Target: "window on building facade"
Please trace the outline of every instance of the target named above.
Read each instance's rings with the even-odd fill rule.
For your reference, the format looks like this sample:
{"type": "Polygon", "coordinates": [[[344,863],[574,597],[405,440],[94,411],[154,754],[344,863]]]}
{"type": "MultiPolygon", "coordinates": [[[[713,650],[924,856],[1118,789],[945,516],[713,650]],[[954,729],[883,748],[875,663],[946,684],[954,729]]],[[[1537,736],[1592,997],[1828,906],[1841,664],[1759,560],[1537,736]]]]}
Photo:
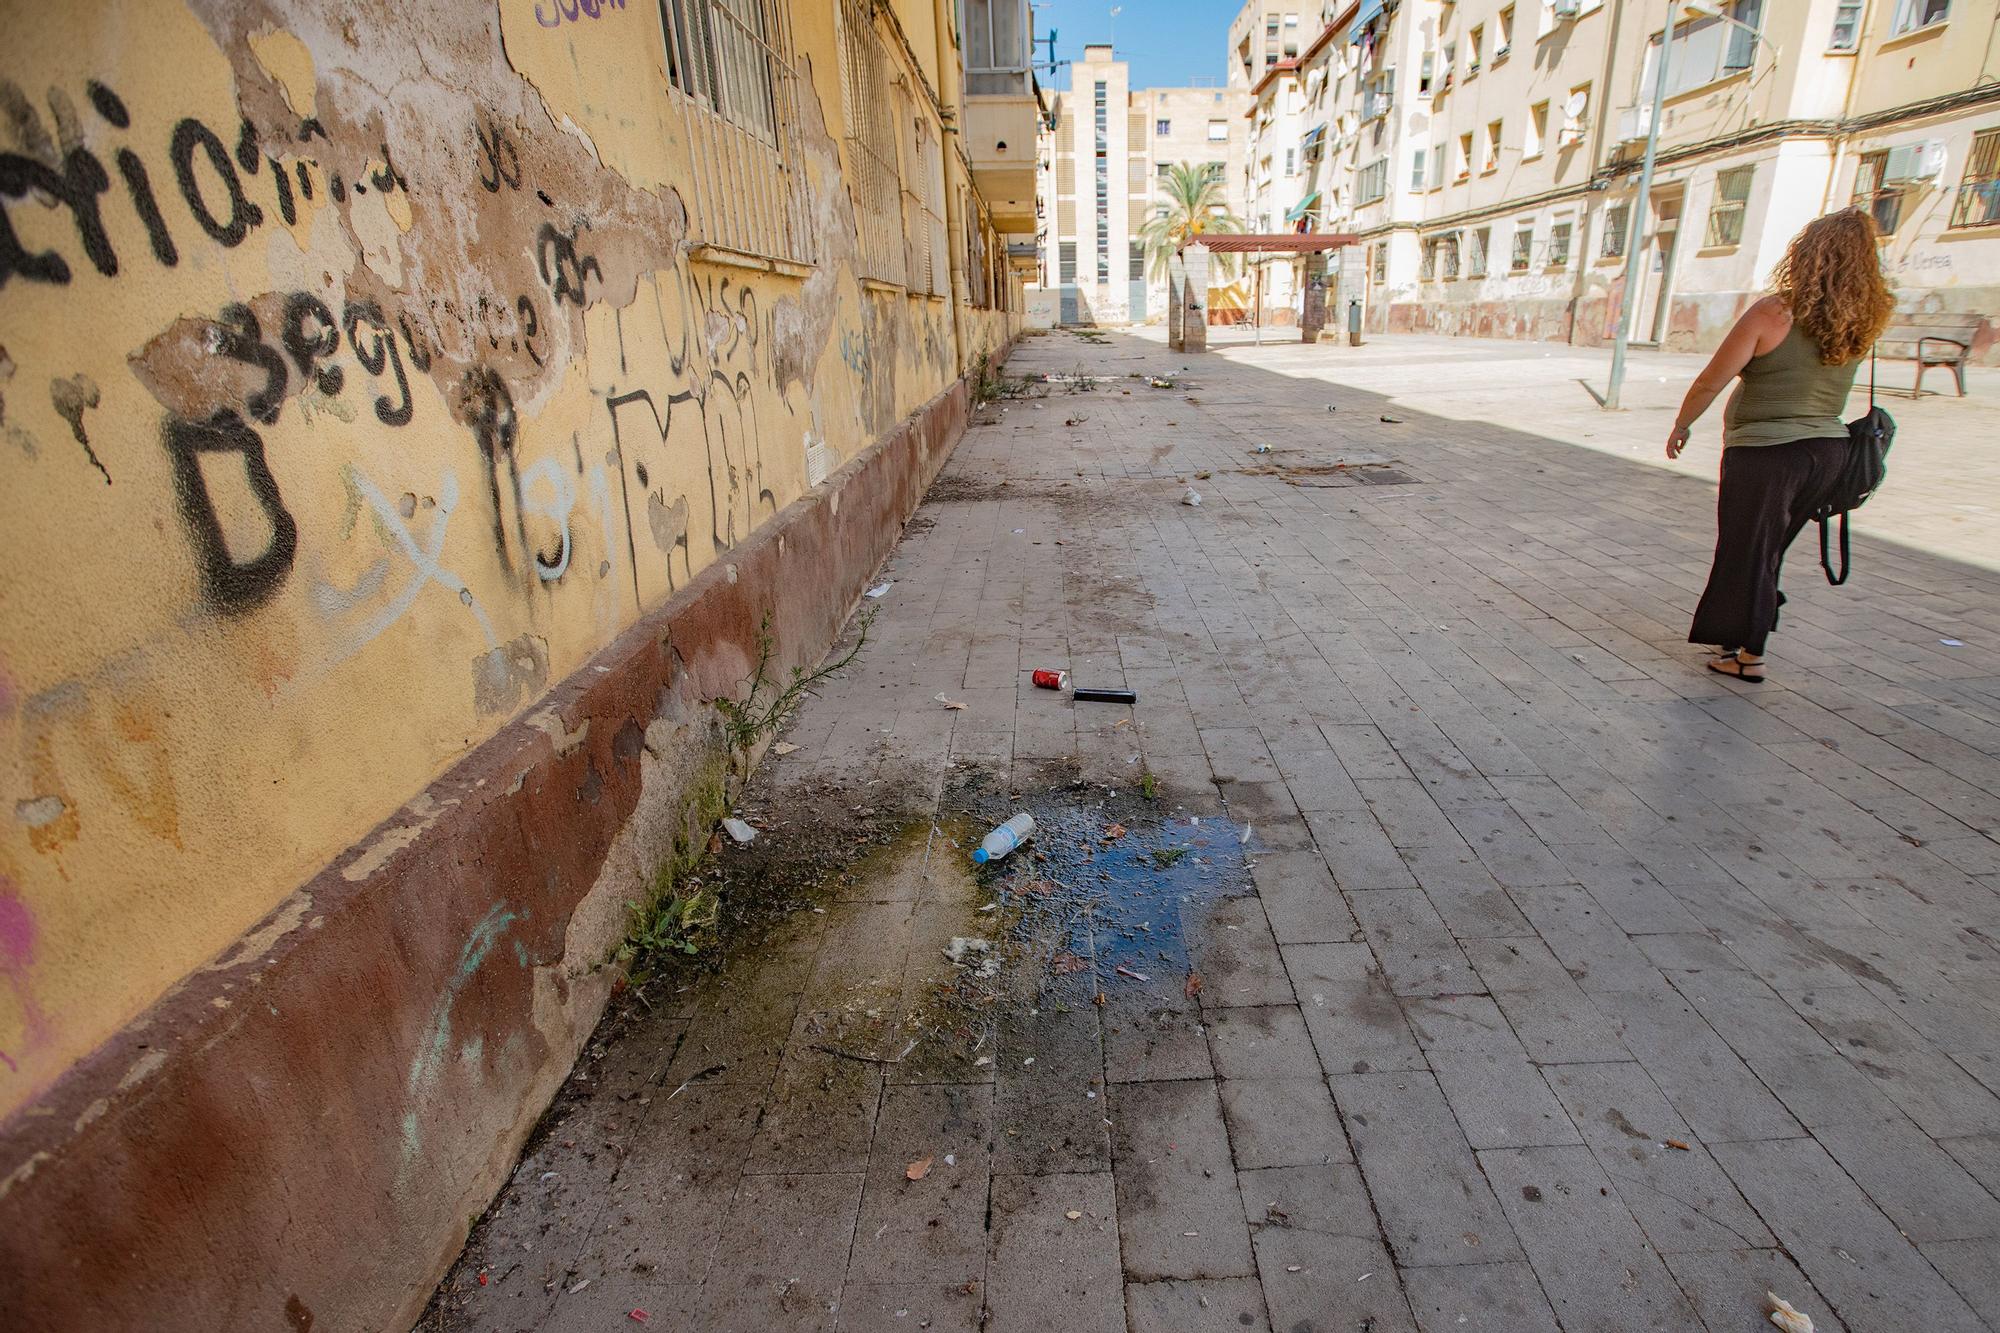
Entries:
{"type": "Polygon", "coordinates": [[[1128,242],[1128,281],[1141,281],[1145,279],[1146,255],[1144,241],[1134,239],[1128,242]]]}
{"type": "Polygon", "coordinates": [[[1442,142],[1435,142],[1430,148],[1430,175],[1429,188],[1440,189],[1444,182],[1447,160],[1446,145],[1442,142]]]}
{"type": "Polygon", "coordinates": [[[1456,280],[1460,275],[1460,241],[1457,233],[1451,233],[1439,238],[1439,270],[1444,281],[1456,280]]]}
{"type": "MultiPolygon", "coordinates": [[[[1755,60],[1764,0],[1735,0],[1724,10],[1728,21],[1722,16],[1687,21],[1675,25],[1666,92],[1669,98],[1749,69],[1755,60]]],[[[1637,104],[1651,103],[1661,55],[1660,39],[1656,34],[1648,46],[1637,104]]]]}
{"type": "Polygon", "coordinates": [[[1629,226],[1630,204],[1620,203],[1607,209],[1604,214],[1600,243],[1600,258],[1616,258],[1624,255],[1629,226]]]}
{"type": "Polygon", "coordinates": [[[1433,88],[1433,76],[1436,57],[1434,51],[1426,50],[1421,54],[1417,91],[1420,96],[1431,95],[1433,88]]]}
{"type": "Polygon", "coordinates": [[[1974,137],[1949,224],[1953,228],[1979,227],[2000,224],[2000,128],[1979,131],[1974,137]]]}
{"type": "Polygon", "coordinates": [[[1155,122],[1155,135],[1163,137],[1171,135],[1171,121],[1168,119],[1157,119],[1155,122]]]}
{"type": "Polygon", "coordinates": [[[1077,269],[1077,244],[1073,242],[1060,242],[1059,247],[1059,282],[1066,284],[1075,284],[1077,269]]]}
{"type": "Polygon", "coordinates": [[[866,0],[841,0],[839,29],[844,110],[847,118],[847,145],[861,246],[859,267],[864,277],[901,285],[908,280],[901,197],[896,106],[888,48],[875,29],[872,5],[866,0]]]}
{"type": "Polygon", "coordinates": [[[1905,193],[1900,185],[1889,182],[1886,177],[1890,158],[1888,149],[1860,154],[1857,162],[1850,205],[1868,210],[1873,218],[1879,233],[1884,236],[1894,236],[1899,223],[1905,193]]]}
{"type": "Polygon", "coordinates": [[[1572,89],[1564,105],[1562,127],[1557,136],[1557,148],[1571,147],[1581,143],[1587,127],[1590,107],[1591,85],[1587,83],[1572,89]]]}
{"type": "MultiPolygon", "coordinates": [[[[913,131],[913,150],[910,157],[918,181],[910,200],[922,224],[910,228],[908,288],[936,296],[948,295],[950,290],[947,225],[944,215],[945,180],[941,144],[925,112],[913,108],[907,120],[913,131]]],[[[975,213],[962,214],[966,226],[977,236],[978,222],[975,213]]],[[[968,237],[968,254],[977,248],[968,237]]]]}
{"type": "Polygon", "coordinates": [[[1716,179],[1716,195],[1709,212],[1705,242],[1707,246],[1733,246],[1741,242],[1747,205],[1754,173],[1754,166],[1743,166],[1719,172],[1716,179]]]}
{"type": "Polygon", "coordinates": [[[1571,245],[1572,224],[1567,222],[1553,224],[1550,232],[1548,256],[1547,261],[1549,268],[1563,268],[1568,265],[1571,245]]]}
{"type": "Polygon", "coordinates": [[[1493,58],[1496,64],[1505,59],[1510,52],[1515,18],[1515,9],[1511,5],[1501,9],[1496,17],[1497,43],[1493,58]]]}
{"type": "Polygon", "coordinates": [[[1423,190],[1427,184],[1426,149],[1418,146],[1414,151],[1412,162],[1412,168],[1409,188],[1413,190],[1423,190]]]}
{"type": "Polygon", "coordinates": [[[1229,137],[1227,120],[1211,119],[1208,123],[1207,137],[1210,142],[1217,142],[1226,141],[1229,137]]]}
{"type": "Polygon", "coordinates": [[[1488,263],[1487,259],[1491,236],[1491,227],[1475,229],[1469,236],[1466,258],[1466,268],[1468,276],[1472,278],[1482,278],[1486,276],[1488,263]]]}
{"type": "Polygon", "coordinates": [[[1838,0],[1827,49],[1831,52],[1852,52],[1858,49],[1861,20],[1866,0],[1838,0]]]}
{"type": "Polygon", "coordinates": [[[1297,175],[1296,149],[1288,146],[1285,150],[1284,167],[1284,173],[1288,178],[1297,175]]]}
{"type": "Polygon", "coordinates": [[[1892,35],[1901,35],[1945,21],[1949,18],[1950,0],[1897,0],[1892,27],[1892,35]]]}
{"type": "Polygon", "coordinates": [[[1378,284],[1383,283],[1386,279],[1386,262],[1388,255],[1388,247],[1387,242],[1376,244],[1373,248],[1373,265],[1372,272],[1374,282],[1378,284]]]}
{"type": "Polygon", "coordinates": [[[1388,159],[1384,156],[1362,167],[1356,178],[1356,197],[1358,203],[1364,205],[1378,201],[1386,195],[1388,169],[1389,165],[1388,159]]]}
{"type": "Polygon", "coordinates": [[[1469,132],[1459,135],[1459,157],[1457,165],[1456,180],[1466,180],[1471,175],[1473,162],[1473,135],[1469,132]]]}
{"type": "Polygon", "coordinates": [[[1468,78],[1478,74],[1482,66],[1482,53],[1484,45],[1484,25],[1475,25],[1468,32],[1468,59],[1466,72],[1468,78]]]}
{"type": "Polygon", "coordinates": [[[1533,224],[1517,227],[1513,234],[1510,267],[1512,271],[1523,271],[1529,268],[1532,254],[1534,235],[1533,224]]]}
{"type": "Polygon", "coordinates": [[[1503,131],[1503,121],[1495,120],[1487,124],[1482,172],[1489,173],[1497,169],[1499,162],[1503,131]]]}
{"type": "Polygon", "coordinates": [[[1431,281],[1435,279],[1437,258],[1437,242],[1433,239],[1426,239],[1421,243],[1420,256],[1420,280],[1431,281]]]}

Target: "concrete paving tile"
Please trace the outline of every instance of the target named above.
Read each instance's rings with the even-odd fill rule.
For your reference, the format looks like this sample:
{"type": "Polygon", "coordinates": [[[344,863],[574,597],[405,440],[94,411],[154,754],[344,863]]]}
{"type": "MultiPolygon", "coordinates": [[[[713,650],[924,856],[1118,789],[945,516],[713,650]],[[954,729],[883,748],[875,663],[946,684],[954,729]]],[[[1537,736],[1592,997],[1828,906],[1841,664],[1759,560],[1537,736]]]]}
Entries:
{"type": "Polygon", "coordinates": [[[2000,1240],[1970,1240],[1934,1241],[1920,1245],[1921,1252],[1977,1314],[1990,1325],[2000,1323],[2000,1240]]]}
{"type": "Polygon", "coordinates": [[[833,1330],[862,1186],[859,1173],[745,1175],[720,1230],[732,1240],[729,1262],[713,1266],[699,1293],[705,1317],[714,1327],[801,1330],[833,1330]]]}
{"type": "Polygon", "coordinates": [[[1295,731],[1287,736],[1287,746],[1272,745],[1272,757],[1299,810],[1309,812],[1342,811],[1359,812],[1364,804],[1361,792],[1334,750],[1323,743],[1324,739],[1316,729],[1309,735],[1323,744],[1312,748],[1296,748],[1305,735],[1295,731]]]}
{"type": "Polygon", "coordinates": [[[1590,1001],[1616,1025],[1617,1034],[1696,1135],[1707,1143],[1789,1137],[1805,1133],[1797,1120],[1677,990],[1653,992],[1617,992],[1597,994],[1590,1001]]]}
{"type": "Polygon", "coordinates": [[[1552,849],[1572,873],[1574,880],[1585,887],[1619,927],[1633,935],[1696,931],[1702,926],[1678,899],[1610,838],[1601,835],[1585,842],[1552,843],[1552,849]]]}
{"type": "Polygon", "coordinates": [[[1363,779],[1354,784],[1366,804],[1366,808],[1389,837],[1392,844],[1399,849],[1436,845],[1457,846],[1463,842],[1455,826],[1421,783],[1412,778],[1393,779],[1363,779]]]}
{"type": "Polygon", "coordinates": [[[1246,1277],[1195,1281],[1135,1281],[1126,1283],[1125,1298],[1128,1333],[1272,1333],[1260,1282],[1246,1277]]]}
{"type": "Polygon", "coordinates": [[[1533,1269],[1524,1261],[1403,1269],[1402,1276],[1407,1296],[1422,1333],[1463,1333],[1470,1328],[1486,1333],[1558,1333],[1558,1327],[1533,1269]]]}
{"type": "Polygon", "coordinates": [[[1390,840],[1370,815],[1345,812],[1316,812],[1305,815],[1315,844],[1339,886],[1345,891],[1415,887],[1416,880],[1390,840]]]}
{"type": "Polygon", "coordinates": [[[883,1093],[849,1265],[849,1281],[873,1284],[966,1283],[984,1279],[993,1092],[989,1085],[892,1086],[883,1093]],[[915,1181],[908,1177],[919,1162],[928,1163],[915,1181]]]}
{"type": "Polygon", "coordinates": [[[1256,858],[1251,870],[1270,925],[1273,937],[1279,945],[1352,941],[1360,929],[1321,857],[1315,851],[1276,851],[1256,858]]]}
{"type": "Polygon", "coordinates": [[[1985,1239],[2000,1236],[2000,1203],[1942,1148],[1903,1115],[1894,1116],[1815,1126],[1815,1138],[1896,1225],[1914,1241],[1985,1239]]]}
{"type": "Polygon", "coordinates": [[[1202,981],[1198,996],[1203,1012],[1219,1012],[1231,1006],[1257,1006],[1292,1003],[1294,997],[1273,932],[1257,894],[1250,894],[1182,907],[1183,934],[1189,942],[1190,963],[1202,981]]]}
{"type": "MultiPolygon", "coordinates": [[[[1957,1064],[1900,1019],[1895,1009],[1863,987],[1841,987],[1801,994],[1794,1005],[1798,1012],[1843,1055],[1874,1080],[1879,1089],[1930,1135],[1938,1138],[2000,1130],[2000,1100],[1957,1064]]],[[[1995,1027],[1995,1040],[2000,1043],[2000,1027],[1995,1027]]]]}
{"type": "Polygon", "coordinates": [[[988,1333],[1044,1333],[1055,1326],[1078,1333],[1123,1333],[1125,1326],[1114,1185],[1107,1171],[1087,1174],[997,1175],[992,1180],[992,1225],[987,1275],[988,1333]]]}
{"type": "Polygon", "coordinates": [[[1128,1278],[1141,1281],[1169,1277],[1188,1279],[1248,1275],[1254,1271],[1219,1098],[1211,1081],[1118,1085],[1112,1095],[1113,1155],[1123,1267],[1128,1278]]]}
{"type": "Polygon", "coordinates": [[[1593,896],[1578,884],[1512,888],[1510,895],[1581,989],[1587,992],[1607,990],[1657,989],[1663,978],[1621,928],[1611,920],[1593,896]]]}
{"type": "Polygon", "coordinates": [[[1315,1048],[1328,1073],[1426,1068],[1422,1053],[1370,948],[1364,944],[1284,945],[1281,950],[1315,1048]]]}
{"type": "Polygon", "coordinates": [[[1282,1228],[1340,1236],[1378,1238],[1380,1233],[1360,1171],[1350,1163],[1319,1165],[1300,1165],[1266,1169],[1243,1169],[1238,1174],[1244,1214],[1254,1229],[1282,1228]]]}
{"type": "Polygon", "coordinates": [[[1893,1333],[1898,1330],[1968,1331],[1983,1327],[1977,1315],[1820,1146],[1808,1138],[1711,1145],[1715,1157],[1811,1281],[1855,1333],[1893,1333]]]}
{"type": "Polygon", "coordinates": [[[1403,858],[1438,914],[1459,939],[1533,935],[1534,931],[1506,891],[1462,841],[1455,845],[1433,845],[1400,849],[1403,858]]]}
{"type": "Polygon", "coordinates": [[[1518,1246],[1435,1079],[1426,1072],[1339,1075],[1329,1080],[1381,1217],[1383,1231],[1402,1266],[1498,1261],[1519,1256],[1518,1246]]]}
{"type": "Polygon", "coordinates": [[[934,1333],[978,1333],[986,1293],[978,1281],[952,1285],[929,1282],[894,1284],[849,1283],[842,1293],[837,1325],[838,1333],[900,1333],[914,1327],[934,1333]]]}
{"type": "Polygon", "coordinates": [[[1691,1250],[1769,1247],[1777,1242],[1638,1063],[1562,1065],[1545,1070],[1546,1081],[1656,1250],[1666,1254],[1691,1250]]]}
{"type": "Polygon", "coordinates": [[[1227,1008],[1208,1016],[1206,1028],[1215,1075],[1227,1080],[1318,1079],[1321,1071],[1302,1015],[1296,1006],[1287,1004],[1275,1006],[1227,1008]]]}
{"type": "Polygon", "coordinates": [[[551,1294],[549,1310],[532,1324],[524,1325],[553,1333],[584,1333],[624,1324],[637,1327],[631,1311],[642,1310],[647,1317],[644,1323],[669,1328],[690,1327],[702,1317],[703,1304],[699,1286],[690,1280],[671,1282],[655,1274],[610,1273],[594,1278],[569,1278],[551,1294]]]}
{"type": "Polygon", "coordinates": [[[1349,892],[1349,903],[1397,995],[1437,995],[1475,993],[1485,988],[1454,937],[1420,889],[1349,892]]]}
{"type": "Polygon", "coordinates": [[[1791,1260],[1778,1249],[1737,1249],[1712,1251],[1668,1253],[1664,1259],[1710,1333],[1723,1333],[1769,1326],[1767,1293],[1775,1293],[1813,1321],[1814,1333],[1844,1333],[1845,1328],[1791,1260]]]}
{"type": "Polygon", "coordinates": [[[751,1172],[778,1174],[817,1170],[855,1172],[865,1170],[884,1078],[882,1065],[845,1057],[819,1043],[821,1032],[812,1018],[801,1018],[780,1064],[746,1167],[751,1172]]]}
{"type": "Polygon", "coordinates": [[[1292,1077],[1266,1080],[1222,1080],[1218,1086],[1235,1163],[1241,1169],[1293,1166],[1312,1166],[1351,1161],[1352,1156],[1332,1098],[1323,1077],[1292,1077]]]}
{"type": "Polygon", "coordinates": [[[1255,1236],[1255,1254],[1273,1329],[1285,1330],[1322,1327],[1368,1329],[1373,1333],[1416,1333],[1416,1325],[1387,1250],[1378,1236],[1355,1237],[1265,1226],[1255,1236]]]}
{"type": "Polygon", "coordinates": [[[1320,730],[1351,779],[1392,779],[1410,776],[1409,769],[1380,730],[1373,725],[1321,723],[1320,730]]]}
{"type": "Polygon", "coordinates": [[[1552,1096],[1540,1070],[1516,1044],[1515,1050],[1429,1050],[1426,1056],[1470,1146],[1476,1149],[1574,1144],[1581,1141],[1562,1105],[1552,1096]]]}
{"type": "Polygon", "coordinates": [[[1511,1148],[1480,1153],[1479,1160],[1564,1329],[1701,1330],[1695,1312],[1586,1147],[1511,1148]]]}

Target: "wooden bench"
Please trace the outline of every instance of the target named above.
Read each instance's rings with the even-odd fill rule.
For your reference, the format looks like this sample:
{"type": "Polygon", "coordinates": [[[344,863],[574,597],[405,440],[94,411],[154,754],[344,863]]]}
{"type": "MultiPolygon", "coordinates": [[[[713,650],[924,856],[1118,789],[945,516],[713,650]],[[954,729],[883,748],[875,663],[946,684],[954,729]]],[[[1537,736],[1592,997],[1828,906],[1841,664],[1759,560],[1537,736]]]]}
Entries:
{"type": "Polygon", "coordinates": [[[1972,352],[1975,334],[1985,323],[1985,317],[1977,314],[1938,313],[1897,314],[1876,345],[1876,354],[1884,359],[1914,361],[1917,368],[1912,397],[1922,394],[1922,376],[1925,369],[1931,367],[1948,367],[1954,375],[1960,398],[1965,394],[1964,367],[1972,352]]]}

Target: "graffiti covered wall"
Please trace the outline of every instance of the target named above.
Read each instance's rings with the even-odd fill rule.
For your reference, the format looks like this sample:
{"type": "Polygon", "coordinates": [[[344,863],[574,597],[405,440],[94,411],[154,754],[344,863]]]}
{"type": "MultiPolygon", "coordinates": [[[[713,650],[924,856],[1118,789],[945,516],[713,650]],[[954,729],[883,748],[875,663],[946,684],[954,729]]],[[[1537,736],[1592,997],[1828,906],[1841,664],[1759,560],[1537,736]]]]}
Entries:
{"type": "Polygon", "coordinates": [[[619,0],[505,0],[496,7],[151,0],[101,8],[30,6],[12,14],[0,75],[0,514],[35,571],[12,584],[0,613],[0,761],[12,807],[0,854],[0,1116],[22,1106],[181,980],[232,949],[300,883],[331,863],[364,880],[387,852],[366,833],[633,624],[957,380],[976,355],[1004,346],[1017,316],[861,282],[832,6],[796,6],[789,43],[798,85],[793,148],[768,180],[741,166],[744,190],[786,194],[814,252],[808,264],[706,247],[691,98],[676,92],[657,5],[619,0]]]}

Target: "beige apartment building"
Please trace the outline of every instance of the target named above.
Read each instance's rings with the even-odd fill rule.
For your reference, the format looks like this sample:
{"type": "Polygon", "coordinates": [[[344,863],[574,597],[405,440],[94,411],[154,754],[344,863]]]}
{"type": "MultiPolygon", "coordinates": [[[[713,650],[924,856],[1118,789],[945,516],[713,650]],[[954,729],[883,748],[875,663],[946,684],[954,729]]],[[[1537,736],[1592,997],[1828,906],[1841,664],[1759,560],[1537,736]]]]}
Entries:
{"type": "MultiPolygon", "coordinates": [[[[1038,322],[1116,324],[1165,318],[1165,284],[1150,280],[1140,231],[1155,202],[1155,186],[1167,167],[1180,162],[1215,165],[1226,185],[1239,179],[1245,137],[1244,94],[1221,87],[1132,89],[1127,64],[1115,58],[1110,45],[1089,45],[1070,69],[1069,90],[1049,93],[1049,113],[1041,157],[1041,289],[1029,292],[1031,320],[1038,322]]],[[[1228,201],[1233,212],[1241,209],[1233,193],[1228,201]]]]}
{"type": "MultiPolygon", "coordinates": [[[[1627,246],[1642,246],[1641,283],[1633,301],[1632,340],[1684,349],[1711,348],[1765,285],[1789,238],[1812,216],[1856,202],[1872,209],[1885,234],[1884,258],[1905,308],[1990,314],[2000,310],[2000,60],[1994,48],[2000,0],[1751,0],[1678,6],[1664,54],[1665,5],[1648,0],[1349,0],[1301,51],[1296,77],[1305,110],[1296,123],[1311,228],[1357,234],[1365,280],[1348,279],[1339,301],[1362,300],[1368,328],[1609,342],[1624,292],[1627,246]],[[1633,218],[1641,159],[1661,63],[1666,71],[1654,183],[1644,218],[1633,218]]],[[[1266,148],[1253,134],[1248,157],[1259,162],[1266,148]]]]}

